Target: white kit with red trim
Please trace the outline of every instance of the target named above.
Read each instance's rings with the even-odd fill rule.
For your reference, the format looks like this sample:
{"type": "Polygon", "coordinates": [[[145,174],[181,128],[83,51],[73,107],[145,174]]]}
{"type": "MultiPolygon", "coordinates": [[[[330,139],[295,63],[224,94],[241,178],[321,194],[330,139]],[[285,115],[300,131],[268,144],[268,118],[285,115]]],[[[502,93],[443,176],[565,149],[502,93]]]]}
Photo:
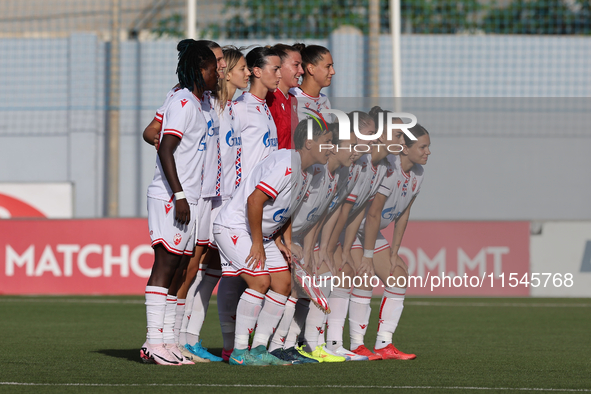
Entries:
{"type": "Polygon", "coordinates": [[[337,190],[337,186],[339,179],[343,172],[335,171],[335,174],[331,174],[327,165],[321,165],[317,164],[311,168],[312,177],[306,198],[296,211],[292,214],[292,233],[294,239],[302,240],[306,233],[318,222],[325,212],[330,204],[337,190]]]}
{"type": "Polygon", "coordinates": [[[214,222],[214,234],[217,226],[250,232],[247,214],[247,200],[255,189],[259,189],[272,199],[263,206],[262,228],[263,236],[269,240],[288,220],[294,207],[301,203],[309,185],[309,176],[301,170],[301,162],[299,154],[295,151],[282,149],[273,153],[267,158],[255,166],[251,173],[243,181],[233,197],[221,210],[214,222]]]}
{"type": "MultiPolygon", "coordinates": [[[[307,94],[299,87],[289,89],[289,92],[295,96],[298,102],[297,115],[298,113],[298,122],[311,117],[311,114],[318,118],[318,113],[325,109],[332,109],[331,104],[327,96],[321,93],[316,97],[307,94]]],[[[334,115],[330,114],[321,114],[327,123],[331,123],[335,121],[334,115]]]]}
{"type": "Polygon", "coordinates": [[[217,111],[217,103],[215,98],[211,97],[211,92],[205,91],[201,102],[203,114],[207,123],[207,132],[204,143],[200,148],[205,151],[205,157],[203,167],[203,183],[201,197],[204,198],[221,197],[222,193],[221,189],[222,185],[222,160],[219,134],[220,122],[217,111]]]}
{"type": "Polygon", "coordinates": [[[157,109],[154,119],[160,123],[162,125],[164,113],[166,109],[170,103],[176,93],[180,91],[182,89],[178,86],[175,86],[167,93],[166,98],[164,102],[161,107],[157,109]]]}
{"type": "Polygon", "coordinates": [[[230,100],[228,100],[223,112],[220,117],[220,148],[222,164],[222,198],[227,198],[232,196],[242,181],[242,143],[240,119],[236,115],[234,108],[234,103],[230,100]]]}
{"type": "Polygon", "coordinates": [[[374,166],[372,162],[370,154],[365,154],[355,162],[361,167],[358,179],[353,189],[347,198],[347,202],[353,203],[353,207],[348,217],[353,219],[366,202],[370,200],[377,192],[387,171],[386,162],[381,162],[374,166]]]}
{"type": "Polygon", "coordinates": [[[336,210],[350,195],[359,177],[362,167],[356,161],[348,167],[340,166],[335,173],[335,175],[338,179],[337,189],[329,205],[327,214],[330,214],[336,210]]]}
{"type": "Polygon", "coordinates": [[[238,117],[240,124],[240,132],[242,148],[242,179],[244,179],[259,162],[278,149],[278,138],[276,126],[270,111],[265,100],[258,97],[250,93],[246,92],[237,99],[234,103],[235,116],[238,117]]]}
{"type": "MultiPolygon", "coordinates": [[[[203,152],[199,150],[200,143],[207,133],[207,124],[203,115],[200,100],[186,88],[176,93],[164,113],[160,142],[165,135],[171,135],[181,139],[173,154],[178,177],[188,202],[196,204],[201,194],[202,179],[201,177],[204,158],[203,152]]],[[[148,197],[169,201],[173,195],[172,191],[163,171],[159,156],[157,156],[154,178],[148,188],[148,197]]]]}

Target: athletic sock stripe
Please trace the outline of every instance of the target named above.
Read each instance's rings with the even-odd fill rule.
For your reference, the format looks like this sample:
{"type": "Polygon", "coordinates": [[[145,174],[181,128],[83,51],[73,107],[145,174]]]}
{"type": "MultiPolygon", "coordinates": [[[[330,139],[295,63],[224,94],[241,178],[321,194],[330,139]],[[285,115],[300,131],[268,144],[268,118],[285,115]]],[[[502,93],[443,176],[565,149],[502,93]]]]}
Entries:
{"type": "Polygon", "coordinates": [[[271,297],[267,294],[266,297],[278,304],[283,305],[284,307],[285,303],[280,303],[282,302],[278,301],[271,297]]]}
{"type": "Polygon", "coordinates": [[[404,293],[397,293],[390,291],[386,289],[384,289],[384,291],[390,294],[396,295],[403,296],[406,294],[404,293]]]}
{"type": "Polygon", "coordinates": [[[222,276],[220,275],[215,275],[208,273],[204,274],[207,276],[216,277],[214,278],[219,278],[222,276]]]}
{"type": "Polygon", "coordinates": [[[288,302],[289,301],[295,304],[297,303],[297,299],[295,300],[290,299],[292,298],[288,298],[288,302]]]}
{"type": "Polygon", "coordinates": [[[264,297],[262,297],[252,294],[247,291],[245,291],[246,294],[258,299],[264,300],[264,297]]]}
{"type": "Polygon", "coordinates": [[[152,291],[146,291],[145,294],[154,294],[163,296],[167,296],[167,294],[165,293],[156,292],[152,291]]]}
{"type": "Polygon", "coordinates": [[[351,295],[356,297],[368,299],[370,299],[373,297],[369,296],[370,297],[358,295],[354,293],[351,294],[351,295]]]}

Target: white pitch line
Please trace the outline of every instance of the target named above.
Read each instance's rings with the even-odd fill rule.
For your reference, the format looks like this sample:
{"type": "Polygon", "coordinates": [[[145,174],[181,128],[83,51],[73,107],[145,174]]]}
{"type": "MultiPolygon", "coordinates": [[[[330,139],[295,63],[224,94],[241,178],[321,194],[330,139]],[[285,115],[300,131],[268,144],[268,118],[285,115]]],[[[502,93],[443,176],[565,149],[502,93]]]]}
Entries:
{"type": "Polygon", "coordinates": [[[156,383],[134,384],[111,384],[89,383],[36,383],[14,382],[0,382],[0,385],[15,386],[68,386],[91,387],[226,387],[249,388],[302,388],[315,389],[332,388],[373,389],[385,389],[389,390],[396,389],[422,389],[445,390],[492,390],[515,391],[561,392],[591,392],[591,389],[530,388],[524,387],[519,388],[497,387],[432,386],[383,386],[371,385],[367,386],[361,385],[277,385],[217,384],[164,384],[156,383]]]}
{"type": "MultiPolygon", "coordinates": [[[[590,308],[591,304],[579,303],[572,304],[566,303],[553,303],[499,302],[451,302],[413,301],[407,299],[404,304],[410,306],[431,306],[454,307],[546,307],[550,308],[561,307],[590,308]]],[[[17,298],[10,298],[0,297],[0,303],[22,302],[55,303],[78,303],[101,304],[144,304],[144,299],[132,300],[120,300],[98,299],[80,299],[54,298],[50,297],[44,298],[31,298],[27,297],[17,298]]],[[[380,303],[380,298],[373,298],[372,303],[376,304],[380,303]]],[[[211,300],[209,304],[217,305],[217,300],[211,300]]]]}

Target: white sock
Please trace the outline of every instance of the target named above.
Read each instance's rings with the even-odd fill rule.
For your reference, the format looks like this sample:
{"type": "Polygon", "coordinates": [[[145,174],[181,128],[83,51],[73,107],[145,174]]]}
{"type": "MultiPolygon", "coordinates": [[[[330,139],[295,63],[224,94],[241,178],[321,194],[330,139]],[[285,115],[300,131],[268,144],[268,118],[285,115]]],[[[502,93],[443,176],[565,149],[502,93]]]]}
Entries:
{"type": "Polygon", "coordinates": [[[175,319],[176,315],[177,298],[176,296],[168,295],[166,301],[163,329],[163,339],[164,343],[169,344],[175,343],[174,332],[175,319]]]}
{"type": "Polygon", "coordinates": [[[295,311],[294,316],[291,323],[284,343],[284,349],[288,349],[297,345],[298,337],[304,326],[309,307],[309,300],[307,299],[299,298],[295,307],[295,311]]]}
{"type": "Polygon", "coordinates": [[[208,269],[197,289],[194,299],[192,308],[191,317],[187,326],[187,333],[186,335],[187,343],[192,346],[196,344],[199,340],[200,331],[203,325],[212,293],[221,276],[221,270],[214,270],[208,269]]]}
{"type": "Polygon", "coordinates": [[[267,347],[270,337],[275,331],[279,322],[283,315],[288,297],[275,292],[271,290],[268,290],[265,296],[264,304],[257,321],[255,336],[254,336],[251,348],[255,348],[258,346],[263,345],[267,347]]]}
{"type": "Polygon", "coordinates": [[[326,335],[327,337],[327,346],[329,350],[335,350],[341,346],[343,342],[343,331],[348,309],[350,297],[350,289],[334,288],[328,300],[331,312],[328,316],[327,321],[326,335]]]}
{"type": "MultiPolygon", "coordinates": [[[[317,346],[325,343],[325,338],[327,315],[319,308],[315,305],[311,304],[305,321],[303,341],[306,347],[306,350],[310,352],[314,350],[317,346]]],[[[325,281],[322,279],[317,280],[321,284],[319,287],[323,292],[328,301],[331,294],[331,284],[330,277],[333,275],[329,272],[318,275],[321,279],[325,277],[330,278],[325,281]]]]}
{"type": "Polygon", "coordinates": [[[179,344],[180,336],[180,330],[182,322],[182,319],[184,315],[186,300],[184,299],[177,299],[176,313],[175,320],[174,331],[175,343],[179,344]]]}
{"type": "Polygon", "coordinates": [[[403,309],[403,304],[406,290],[405,288],[389,287],[384,288],[384,294],[381,303],[380,309],[378,330],[376,340],[375,349],[381,349],[392,343],[392,338],[401,316],[403,309]]]}
{"type": "Polygon", "coordinates": [[[163,329],[168,289],[156,286],[146,286],[145,293],[145,299],[147,322],[147,341],[151,344],[159,344],[163,343],[163,329]]]}
{"type": "Polygon", "coordinates": [[[190,286],[188,290],[185,302],[185,309],[181,325],[180,333],[179,338],[179,343],[183,345],[187,343],[186,335],[188,323],[191,317],[192,307],[195,295],[197,288],[203,277],[207,266],[200,266],[196,276],[190,286]]]}
{"type": "Polygon", "coordinates": [[[350,340],[351,338],[350,346],[351,350],[355,349],[364,344],[364,336],[366,332],[371,312],[370,301],[371,303],[372,290],[367,290],[353,289],[350,300],[349,309],[349,318],[350,340]]]}
{"type": "Polygon", "coordinates": [[[286,301],[284,313],[276,329],[271,338],[271,342],[269,346],[269,352],[284,347],[287,335],[294,318],[295,310],[298,299],[291,296],[286,301]]]}
{"type": "Polygon", "coordinates": [[[223,348],[228,351],[232,350],[234,346],[237,307],[241,294],[246,290],[246,283],[241,277],[223,277],[219,282],[217,303],[218,307],[218,312],[223,340],[223,348]]]}
{"type": "Polygon", "coordinates": [[[247,289],[241,296],[237,306],[236,315],[236,323],[234,345],[234,349],[247,349],[248,347],[250,334],[254,331],[257,320],[261,311],[265,295],[258,292],[252,289],[247,289]]]}

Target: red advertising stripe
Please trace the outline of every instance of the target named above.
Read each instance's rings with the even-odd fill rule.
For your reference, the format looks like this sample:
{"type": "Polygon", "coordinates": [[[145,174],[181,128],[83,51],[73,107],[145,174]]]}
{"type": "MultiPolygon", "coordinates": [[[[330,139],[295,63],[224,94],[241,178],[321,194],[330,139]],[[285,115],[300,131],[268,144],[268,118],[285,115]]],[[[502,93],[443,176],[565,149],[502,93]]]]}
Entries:
{"type": "Polygon", "coordinates": [[[92,220],[0,220],[0,294],[144,294],[146,284],[153,262],[153,251],[151,247],[147,219],[96,219],[92,220]]]}
{"type": "MultiPolygon", "coordinates": [[[[530,243],[529,222],[492,222],[412,221],[408,223],[399,254],[408,266],[410,276],[419,276],[424,282],[420,287],[420,280],[408,286],[407,295],[459,296],[528,296],[531,289],[520,282],[516,287],[511,287],[508,281],[511,273],[520,280],[529,270],[529,247],[530,243]],[[500,277],[504,273],[504,281],[500,277]]],[[[390,243],[392,239],[393,225],[381,232],[390,243]]]]}

